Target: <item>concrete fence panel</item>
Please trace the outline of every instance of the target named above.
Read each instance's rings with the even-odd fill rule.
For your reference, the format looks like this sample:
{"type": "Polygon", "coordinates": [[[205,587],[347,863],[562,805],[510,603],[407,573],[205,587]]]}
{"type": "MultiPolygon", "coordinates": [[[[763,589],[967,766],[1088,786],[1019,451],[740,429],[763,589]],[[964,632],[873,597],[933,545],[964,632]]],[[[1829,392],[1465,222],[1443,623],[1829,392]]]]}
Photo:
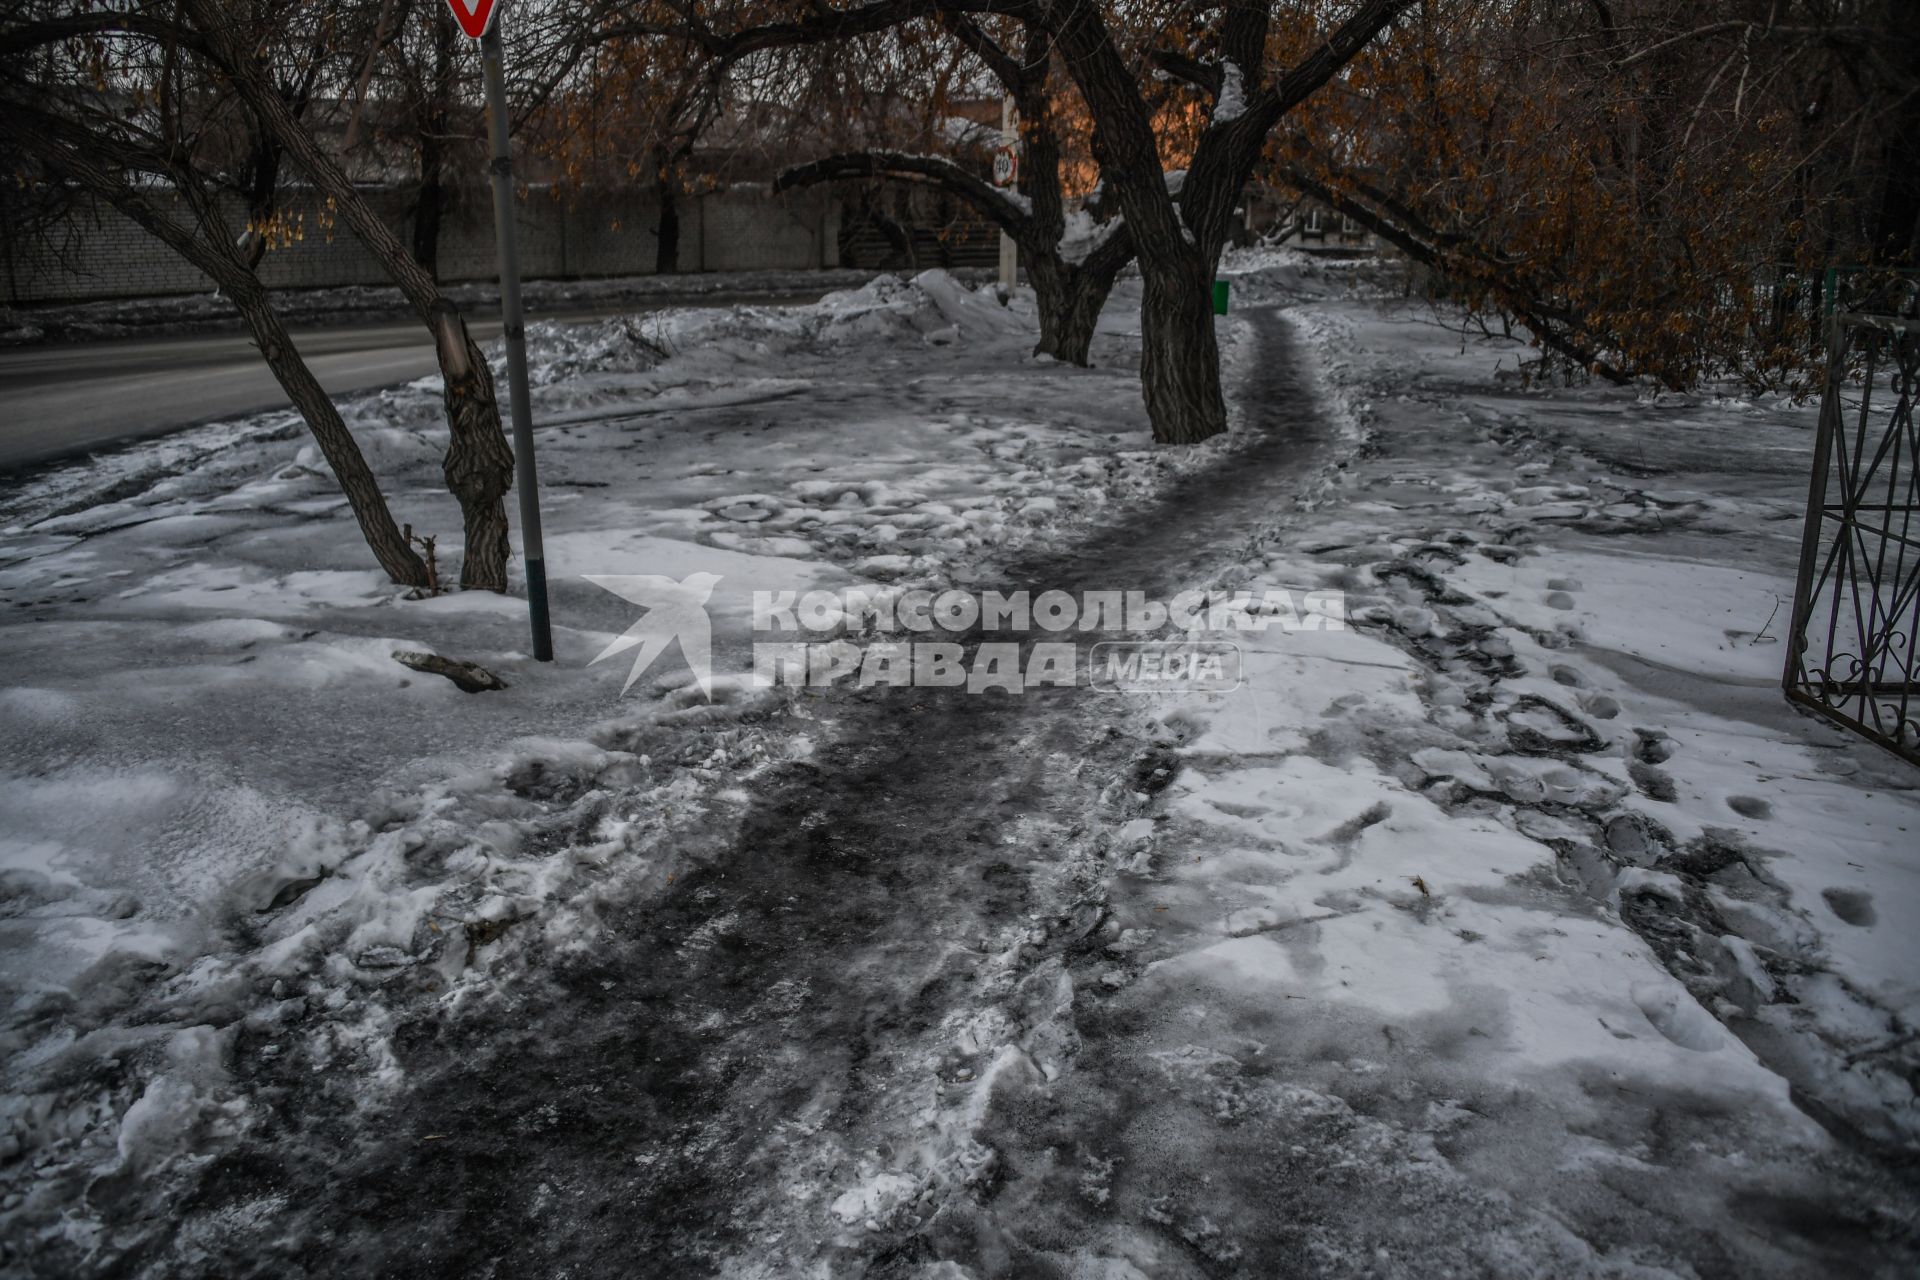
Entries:
{"type": "MultiPolygon", "coordinates": [[[[1,264],[9,304],[162,296],[210,290],[212,282],[144,230],[109,207],[82,201],[60,225],[35,236],[8,235],[1,264]]],[[[739,188],[681,200],[679,265],[683,272],[837,267],[840,204],[824,189],[772,196],[763,188],[739,188]]],[[[525,191],[516,209],[523,270],[527,279],[561,279],[652,274],[657,260],[658,207],[649,193],[594,190],[557,198],[549,188],[525,191]]],[[[261,266],[262,279],[273,288],[312,288],[389,283],[371,255],[317,194],[297,189],[285,195],[280,210],[295,239],[268,252],[261,266]]],[[[474,192],[457,202],[443,217],[438,248],[438,275],[448,282],[490,279],[496,272],[492,211],[484,192],[474,192]]],[[[411,246],[411,195],[400,189],[378,189],[362,193],[405,244],[411,246]]],[[[245,226],[245,210],[237,199],[223,201],[222,212],[235,235],[245,226]]],[[[173,215],[185,221],[184,201],[162,196],[173,215]]]]}

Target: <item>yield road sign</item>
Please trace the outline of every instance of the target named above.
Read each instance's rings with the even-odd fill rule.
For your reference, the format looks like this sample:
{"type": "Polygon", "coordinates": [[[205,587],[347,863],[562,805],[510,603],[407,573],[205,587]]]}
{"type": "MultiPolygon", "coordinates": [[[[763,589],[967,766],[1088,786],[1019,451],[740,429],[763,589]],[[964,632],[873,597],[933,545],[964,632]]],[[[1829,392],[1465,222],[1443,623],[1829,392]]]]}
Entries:
{"type": "Polygon", "coordinates": [[[498,0],[446,0],[463,32],[471,39],[479,40],[486,34],[498,4],[498,0]]]}

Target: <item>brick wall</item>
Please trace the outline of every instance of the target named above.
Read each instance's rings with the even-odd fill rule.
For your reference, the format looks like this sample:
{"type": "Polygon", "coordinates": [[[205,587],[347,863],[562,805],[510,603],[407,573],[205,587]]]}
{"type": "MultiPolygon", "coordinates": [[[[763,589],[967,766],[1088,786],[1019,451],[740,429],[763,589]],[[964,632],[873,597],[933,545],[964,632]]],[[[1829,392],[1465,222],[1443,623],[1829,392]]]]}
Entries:
{"type": "MultiPolygon", "coordinates": [[[[136,225],[106,206],[82,207],[49,235],[30,239],[8,236],[1,261],[8,303],[54,302],[191,293],[211,289],[209,280],[136,225]]],[[[759,189],[743,188],[688,198],[682,203],[679,264],[683,271],[798,269],[839,266],[839,204],[823,188],[774,197],[759,189]]],[[[569,201],[537,189],[524,193],[516,208],[523,274],[528,279],[577,278],[650,274],[655,266],[657,209],[646,197],[622,192],[589,192],[569,201]]],[[[343,223],[328,230],[323,201],[295,192],[284,200],[283,212],[302,229],[297,242],[269,252],[261,265],[262,278],[273,288],[296,288],[387,284],[377,264],[343,223]]],[[[441,227],[439,275],[448,282],[493,278],[496,268],[492,207],[485,193],[477,191],[450,210],[441,227]]],[[[370,191],[365,196],[405,243],[410,243],[408,196],[400,191],[370,191]]],[[[237,200],[222,210],[237,232],[246,219],[237,200]]],[[[184,219],[184,204],[173,197],[171,209],[184,219]]]]}

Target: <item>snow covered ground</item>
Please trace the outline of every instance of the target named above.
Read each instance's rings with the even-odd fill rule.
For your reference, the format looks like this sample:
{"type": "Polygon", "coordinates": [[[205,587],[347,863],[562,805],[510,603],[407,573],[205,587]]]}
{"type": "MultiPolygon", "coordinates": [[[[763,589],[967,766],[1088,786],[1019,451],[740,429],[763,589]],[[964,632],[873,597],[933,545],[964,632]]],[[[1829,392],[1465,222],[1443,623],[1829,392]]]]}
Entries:
{"type": "Polygon", "coordinates": [[[1115,1274],[1608,1275],[1909,1274],[1914,1261],[1916,1108],[1920,793],[1911,767],[1788,709],[1777,690],[1811,441],[1811,409],[1603,390],[1522,390],[1510,376],[1524,349],[1449,335],[1424,308],[1344,300],[1291,312],[1320,355],[1329,396],[1367,435],[1337,497],[1284,523],[1259,557],[1218,576],[1223,588],[1344,586],[1354,630],[1250,636],[1246,688],[1164,706],[1156,739],[1184,760],[1136,862],[1115,886],[1104,957],[1073,976],[1105,997],[1074,1082],[1039,1140],[1011,1125],[985,1138],[1029,1169],[1002,1198],[1072,1205],[1045,1256],[1071,1275],[1097,1258],[1115,1274]],[[1034,1151],[1068,1131],[1086,1135],[1074,1167],[1042,1167],[1034,1151]]]}
{"type": "MultiPolygon", "coordinates": [[[[0,535],[0,649],[9,670],[0,718],[0,872],[7,886],[0,969],[5,988],[7,1213],[84,1249],[98,1229],[82,1191],[107,1166],[147,1172],[245,1121],[223,1066],[235,1014],[297,991],[325,1004],[340,1053],[378,1060],[387,1029],[382,1001],[360,998],[389,980],[456,988],[496,939],[524,919],[562,940],[577,928],[568,906],[606,874],[670,883],[677,863],[727,835],[766,761],[809,751],[804,709],[745,686],[750,590],[940,582],[992,556],[1047,542],[1106,504],[1147,490],[1184,461],[1152,450],[1127,375],[1127,318],[1099,342],[1116,367],[1080,371],[1030,359],[1030,298],[1008,308],[935,272],[913,285],[887,276],[814,307],[681,312],[531,334],[557,658],[549,667],[526,658],[523,601],[474,593],[407,601],[372,568],[336,489],[290,414],[210,426],[47,474],[6,496],[0,535]],[[725,577],[714,602],[718,699],[643,684],[623,700],[624,662],[587,665],[639,612],[586,575],[644,573],[681,577],[697,569],[725,577]],[[510,688],[477,697],[397,664],[394,652],[426,650],[483,663],[510,688]],[[632,816],[606,820],[596,807],[608,787],[624,789],[632,816]],[[547,777],[564,767],[576,792],[556,814],[547,777]]],[[[457,512],[437,477],[444,433],[435,378],[345,406],[398,518],[458,549],[457,512]]]]}
{"type": "MultiPolygon", "coordinates": [[[[644,1241],[662,1274],[987,1276],[1908,1274],[1915,1258],[1917,794],[1912,769],[1784,707],[1776,686],[1813,413],[1785,405],[1520,385],[1517,348],[1461,341],[1418,307],[1354,296],[1342,274],[1285,257],[1245,264],[1236,303],[1285,306],[1223,328],[1241,433],[1179,455],[1149,447],[1133,378],[1136,291],[1117,295],[1088,371],[1031,360],[1031,312],[938,276],[875,282],[811,308],[688,312],[533,335],[558,661],[528,660],[520,601],[483,595],[404,601],[373,571],[296,421],[280,416],[205,428],[52,474],[0,499],[0,868],[2,1260],[13,1269],[316,1272],[419,1255],[589,1275],[644,1241]],[[1002,712],[749,687],[748,590],[976,584],[1071,571],[1106,552],[1174,585],[1345,590],[1349,629],[1247,635],[1247,682],[1234,694],[1119,698],[1073,690],[1002,712]],[[588,665],[636,612],[584,575],[718,573],[714,704],[662,668],[621,699],[625,662],[588,665]],[[392,660],[403,649],[478,661],[510,688],[473,696],[392,660]],[[1280,410],[1328,421],[1296,466],[1256,441],[1280,410]],[[900,866],[869,887],[862,866],[887,847],[900,866]],[[1182,546],[1181,511],[1213,548],[1182,546]]],[[[399,518],[457,548],[456,511],[438,484],[438,398],[431,380],[347,406],[399,518]]]]}

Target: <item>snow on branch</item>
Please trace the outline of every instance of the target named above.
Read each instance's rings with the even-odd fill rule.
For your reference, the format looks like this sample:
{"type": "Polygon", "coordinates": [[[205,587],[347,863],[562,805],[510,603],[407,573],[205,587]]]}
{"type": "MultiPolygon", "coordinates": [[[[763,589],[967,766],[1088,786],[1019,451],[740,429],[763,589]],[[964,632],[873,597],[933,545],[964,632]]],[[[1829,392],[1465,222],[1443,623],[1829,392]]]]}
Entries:
{"type": "Polygon", "coordinates": [[[1065,227],[1057,248],[1059,258],[1071,265],[1078,266],[1111,243],[1126,229],[1125,218],[1116,216],[1103,222],[1097,221],[1086,210],[1076,210],[1066,215],[1065,227]]]}
{"type": "Polygon", "coordinates": [[[1220,64],[1206,61],[1174,50],[1158,49],[1151,52],[1151,57],[1157,68],[1154,74],[1156,78],[1180,81],[1195,87],[1217,98],[1221,94],[1223,79],[1220,64]]]}
{"type": "Polygon", "coordinates": [[[1224,124],[1239,119],[1248,110],[1244,76],[1240,67],[1230,59],[1221,63],[1222,80],[1211,119],[1212,125],[1224,124]]]}
{"type": "Polygon", "coordinates": [[[857,152],[839,153],[782,171],[774,180],[774,192],[848,178],[870,178],[930,182],[966,201],[1017,239],[1033,236],[1031,203],[1021,194],[997,187],[945,157],[879,150],[857,152]]]}
{"type": "Polygon", "coordinates": [[[1152,56],[1157,66],[1153,73],[1156,79],[1183,82],[1212,96],[1215,100],[1211,124],[1226,124],[1246,114],[1248,107],[1247,77],[1241,66],[1230,58],[1212,62],[1167,50],[1156,50],[1152,56]]]}

